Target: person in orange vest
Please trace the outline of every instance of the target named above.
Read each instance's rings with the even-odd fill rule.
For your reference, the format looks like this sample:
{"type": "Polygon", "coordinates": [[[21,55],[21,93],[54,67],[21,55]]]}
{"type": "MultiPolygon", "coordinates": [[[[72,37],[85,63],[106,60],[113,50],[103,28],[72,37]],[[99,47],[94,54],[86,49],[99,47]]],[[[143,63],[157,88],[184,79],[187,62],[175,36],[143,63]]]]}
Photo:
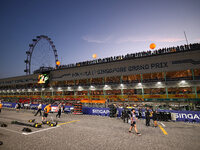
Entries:
{"type": "Polygon", "coordinates": [[[51,104],[47,105],[44,109],[44,113],[42,119],[42,121],[46,121],[46,119],[48,116],[48,114],[51,109],[51,104]]]}
{"type": "Polygon", "coordinates": [[[1,114],[1,110],[3,106],[0,100],[0,112],[1,114]]]}

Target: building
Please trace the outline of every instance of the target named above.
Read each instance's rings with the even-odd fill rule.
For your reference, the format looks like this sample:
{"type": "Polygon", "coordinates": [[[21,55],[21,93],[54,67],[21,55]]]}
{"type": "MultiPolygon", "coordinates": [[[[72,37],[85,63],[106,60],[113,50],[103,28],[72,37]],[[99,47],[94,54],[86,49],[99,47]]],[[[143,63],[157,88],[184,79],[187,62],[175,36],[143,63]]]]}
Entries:
{"type": "Polygon", "coordinates": [[[81,100],[85,103],[95,103],[114,102],[125,103],[123,102],[134,103],[143,103],[156,102],[175,105],[186,104],[194,107],[200,103],[200,44],[192,44],[181,46],[161,49],[153,51],[142,52],[133,54],[128,54],[125,56],[120,56],[88,61],[62,66],[56,69],[46,72],[48,84],[38,84],[38,76],[45,73],[40,73],[3,79],[0,79],[0,97],[7,100],[18,99],[28,99],[59,100],[63,100],[67,102],[72,102],[77,100],[81,100]]]}

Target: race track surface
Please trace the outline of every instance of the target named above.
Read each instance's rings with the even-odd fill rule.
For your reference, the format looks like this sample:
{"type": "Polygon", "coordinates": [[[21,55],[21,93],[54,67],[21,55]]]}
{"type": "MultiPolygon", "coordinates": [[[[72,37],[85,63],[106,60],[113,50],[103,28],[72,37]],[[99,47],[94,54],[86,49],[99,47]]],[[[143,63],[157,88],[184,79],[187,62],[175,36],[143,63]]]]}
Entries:
{"type": "Polygon", "coordinates": [[[55,116],[57,114],[49,114],[48,119],[49,120],[53,119],[54,121],[58,121],[59,126],[55,127],[50,127],[46,125],[43,125],[42,128],[38,128],[28,127],[33,131],[29,133],[21,131],[25,126],[11,124],[11,121],[20,121],[28,124],[28,119],[36,119],[36,122],[41,122],[41,117],[39,116],[34,117],[32,111],[23,111],[18,112],[4,108],[0,114],[0,123],[4,122],[9,126],[5,127],[0,127],[0,139],[3,143],[3,145],[0,145],[0,150],[70,150],[131,150],[135,149],[146,150],[200,150],[200,125],[196,124],[180,122],[159,122],[160,127],[155,128],[151,126],[146,128],[145,124],[145,120],[141,120],[137,121],[137,127],[139,132],[143,135],[139,136],[135,134],[134,129],[131,134],[128,131],[130,124],[124,123],[121,119],[98,116],[81,115],[63,114],[60,119],[56,119],[55,116]]]}

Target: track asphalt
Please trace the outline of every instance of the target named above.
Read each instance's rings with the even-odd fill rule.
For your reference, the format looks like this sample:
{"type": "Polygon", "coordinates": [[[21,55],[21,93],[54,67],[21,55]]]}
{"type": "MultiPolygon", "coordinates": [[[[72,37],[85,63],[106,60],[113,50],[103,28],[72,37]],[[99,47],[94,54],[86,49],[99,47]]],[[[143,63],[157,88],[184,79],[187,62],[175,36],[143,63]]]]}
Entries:
{"type": "Polygon", "coordinates": [[[31,119],[36,119],[36,122],[41,122],[41,116],[36,116],[30,111],[26,111],[22,110],[18,112],[4,108],[0,114],[0,123],[4,122],[9,126],[5,127],[0,127],[0,140],[4,143],[0,146],[0,150],[70,150],[138,150],[177,150],[200,150],[200,124],[196,124],[180,122],[159,122],[159,127],[155,128],[151,126],[146,128],[145,124],[145,120],[137,120],[137,128],[142,135],[140,136],[136,135],[132,129],[132,134],[128,132],[130,125],[124,122],[120,119],[98,116],[80,115],[66,114],[62,114],[60,119],[56,119],[55,114],[49,114],[48,120],[58,121],[58,127],[51,127],[46,125],[42,125],[42,128],[37,128],[29,127],[33,132],[23,132],[22,130],[25,126],[10,124],[14,120],[26,123],[31,119]]]}

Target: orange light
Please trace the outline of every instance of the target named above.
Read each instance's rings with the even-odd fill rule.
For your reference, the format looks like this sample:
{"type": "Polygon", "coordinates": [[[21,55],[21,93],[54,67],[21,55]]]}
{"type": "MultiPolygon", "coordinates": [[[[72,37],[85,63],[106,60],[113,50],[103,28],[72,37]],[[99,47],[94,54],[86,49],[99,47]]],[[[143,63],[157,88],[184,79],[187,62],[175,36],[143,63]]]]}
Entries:
{"type": "Polygon", "coordinates": [[[57,65],[59,66],[60,65],[60,61],[57,61],[56,64],[57,65]]]}
{"type": "Polygon", "coordinates": [[[92,56],[94,59],[97,58],[97,54],[93,54],[92,56]]]}
{"type": "Polygon", "coordinates": [[[151,43],[150,45],[150,49],[155,49],[156,45],[155,43],[151,43]]]}

